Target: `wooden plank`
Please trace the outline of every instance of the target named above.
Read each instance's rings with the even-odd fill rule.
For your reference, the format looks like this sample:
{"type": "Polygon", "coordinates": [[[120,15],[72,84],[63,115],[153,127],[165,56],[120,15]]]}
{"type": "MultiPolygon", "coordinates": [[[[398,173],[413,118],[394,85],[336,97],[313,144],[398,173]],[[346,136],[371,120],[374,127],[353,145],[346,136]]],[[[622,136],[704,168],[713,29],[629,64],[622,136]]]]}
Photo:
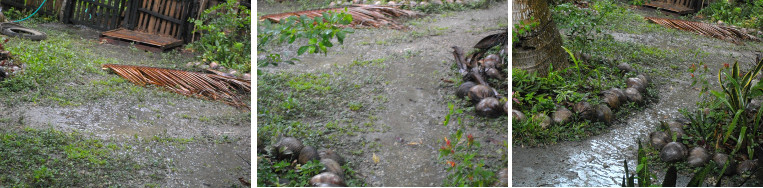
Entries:
{"type": "Polygon", "coordinates": [[[182,44],[182,40],[177,39],[170,37],[161,36],[147,33],[129,30],[123,28],[119,28],[119,29],[103,32],[102,35],[103,36],[111,37],[121,39],[133,41],[142,43],[156,46],[164,48],[165,47],[173,47],[182,44]]]}
{"type": "MultiPolygon", "coordinates": [[[[166,0],[167,2],[167,4],[165,8],[164,9],[164,15],[169,15],[171,18],[170,10],[173,6],[174,0],[166,0]]],[[[167,35],[169,35],[171,22],[167,21],[165,21],[162,28],[162,34],[167,35]]]]}
{"type": "MultiPolygon", "coordinates": [[[[148,21],[147,16],[147,15],[138,11],[137,12],[138,8],[136,8],[136,13],[140,15],[140,19],[138,24],[137,26],[139,30],[140,31],[144,31],[148,21]]],[[[150,6],[151,0],[137,0],[142,2],[140,7],[142,8],[150,6]]]]}
{"type": "MultiPolygon", "coordinates": [[[[155,31],[154,29],[157,23],[157,18],[154,16],[150,15],[150,20],[149,25],[147,29],[148,33],[153,34],[155,33],[155,31]]],[[[156,0],[158,1],[154,1],[153,5],[150,7],[153,7],[149,10],[153,11],[157,10],[159,7],[157,6],[161,3],[160,1],[162,0],[156,0]]]]}
{"type": "MultiPolygon", "coordinates": [[[[170,16],[174,18],[178,18],[177,13],[180,12],[176,10],[180,7],[178,6],[182,6],[179,2],[175,1],[173,1],[172,9],[170,11],[170,16]]],[[[175,35],[176,37],[177,29],[177,24],[171,24],[170,27],[169,35],[174,37],[175,35]]]]}
{"type": "Polygon", "coordinates": [[[164,19],[171,22],[180,24],[184,22],[179,19],[177,19],[160,14],[156,12],[150,11],[142,8],[138,10],[148,14],[149,15],[153,17],[158,18],[164,19]]]}
{"type": "MultiPolygon", "coordinates": [[[[157,27],[156,25],[155,31],[156,29],[156,34],[163,34],[163,29],[167,21],[163,20],[165,19],[158,18],[157,27]]],[[[164,11],[168,5],[168,4],[170,0],[161,0],[161,6],[156,11],[158,14],[163,15],[164,15],[164,11]]]]}

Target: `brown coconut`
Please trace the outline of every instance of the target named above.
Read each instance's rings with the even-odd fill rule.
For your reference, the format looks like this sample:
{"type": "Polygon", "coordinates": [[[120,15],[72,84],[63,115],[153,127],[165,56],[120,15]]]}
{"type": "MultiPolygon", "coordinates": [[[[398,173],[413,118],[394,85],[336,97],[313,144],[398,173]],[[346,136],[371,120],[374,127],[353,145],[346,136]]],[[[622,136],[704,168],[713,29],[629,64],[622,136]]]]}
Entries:
{"type": "Polygon", "coordinates": [[[476,105],[475,109],[478,115],[487,116],[495,116],[499,114],[502,110],[502,108],[500,103],[497,98],[492,97],[488,97],[483,99],[476,105]]]}
{"type": "Polygon", "coordinates": [[[628,88],[625,90],[625,94],[628,100],[629,101],[634,102],[639,104],[643,102],[643,98],[641,94],[639,93],[637,89],[633,88],[628,88]]]}
{"type": "Polygon", "coordinates": [[[688,149],[682,144],[678,142],[671,142],[667,144],[666,144],[660,152],[660,156],[663,161],[666,162],[677,162],[682,160],[686,158],[688,154],[688,149]]]}
{"type": "Polygon", "coordinates": [[[552,115],[552,120],[553,120],[555,124],[562,125],[570,121],[571,115],[572,117],[572,112],[566,108],[565,107],[561,107],[555,111],[552,115]]]}
{"type": "Polygon", "coordinates": [[[636,77],[637,78],[628,78],[626,81],[627,88],[634,88],[638,90],[639,92],[644,93],[646,90],[646,85],[643,84],[643,81],[636,77]]]}
{"type": "Polygon", "coordinates": [[[710,160],[710,156],[708,152],[705,148],[701,147],[694,147],[690,152],[688,157],[687,162],[691,167],[699,167],[703,166],[710,160]]]}
{"type": "MultiPolygon", "coordinates": [[[[713,157],[713,161],[715,162],[719,169],[723,169],[725,164],[729,159],[729,155],[722,153],[716,153],[713,157]]],[[[732,157],[730,162],[729,160],[729,162],[728,167],[727,167],[725,172],[723,173],[726,175],[732,175],[736,172],[736,168],[737,166],[735,161],[732,157]]]]}
{"type": "Polygon", "coordinates": [[[644,75],[643,74],[639,74],[638,76],[637,74],[637,78],[639,78],[642,83],[643,86],[648,86],[649,82],[648,78],[644,75]]]}
{"type": "Polygon", "coordinates": [[[310,161],[315,160],[320,160],[319,155],[316,149],[310,146],[306,146],[301,149],[298,159],[298,162],[301,164],[305,164],[310,161]]]}
{"type": "Polygon", "coordinates": [[[540,127],[544,129],[548,128],[552,125],[552,121],[550,117],[542,113],[539,113],[532,117],[534,122],[538,122],[540,127]]]}
{"type": "Polygon", "coordinates": [[[344,165],[346,162],[343,157],[342,157],[334,151],[330,149],[323,149],[319,151],[319,155],[320,159],[331,159],[337,162],[341,165],[344,165]]]}
{"type": "Polygon", "coordinates": [[[489,86],[481,85],[478,85],[471,87],[468,93],[469,98],[475,103],[476,103],[487,97],[493,97],[496,95],[495,94],[489,86]]]}
{"type": "Polygon", "coordinates": [[[609,107],[613,109],[617,109],[620,105],[627,101],[627,98],[622,91],[618,88],[612,88],[612,89],[601,92],[603,93],[604,104],[605,103],[610,106],[609,107]]]}
{"type": "Polygon", "coordinates": [[[611,110],[608,106],[603,104],[598,104],[600,105],[597,105],[595,110],[596,118],[599,121],[603,122],[607,124],[611,124],[613,119],[613,115],[611,110]]]}
{"type": "Polygon", "coordinates": [[[512,117],[514,120],[521,121],[525,121],[526,119],[526,117],[521,111],[517,110],[512,110],[512,117]]]}
{"type": "Polygon", "coordinates": [[[470,89],[478,84],[475,83],[470,81],[463,83],[457,88],[456,95],[459,98],[463,98],[468,95],[470,89]]]}
{"type": "Polygon", "coordinates": [[[739,164],[736,169],[737,174],[743,174],[747,172],[749,172],[756,168],[758,159],[753,159],[755,160],[746,160],[740,163],[739,164]]]}
{"type": "Polygon", "coordinates": [[[279,159],[287,159],[285,158],[291,159],[296,158],[299,154],[300,150],[304,147],[301,141],[297,140],[296,138],[290,137],[283,137],[280,141],[276,143],[275,147],[278,160],[279,159]]]}
{"type": "Polygon", "coordinates": [[[486,75],[491,78],[499,80],[505,80],[506,78],[507,77],[502,74],[495,68],[488,68],[486,71],[486,75]]]}
{"type": "Polygon", "coordinates": [[[650,142],[653,147],[658,150],[661,150],[667,143],[671,141],[671,140],[668,134],[664,132],[660,131],[657,131],[650,133],[650,142]]]}
{"type": "Polygon", "coordinates": [[[324,172],[312,177],[309,181],[310,185],[313,186],[317,187],[334,186],[346,186],[344,182],[343,183],[343,178],[336,174],[329,172],[324,172]]]}
{"type": "Polygon", "coordinates": [[[344,178],[344,174],[340,164],[332,159],[321,159],[320,162],[325,168],[325,172],[330,172],[340,176],[340,177],[344,178]]]}
{"type": "Polygon", "coordinates": [[[620,63],[622,64],[617,65],[617,68],[627,73],[628,72],[633,72],[637,71],[629,64],[625,63],[620,63]]]}
{"type": "Polygon", "coordinates": [[[573,109],[578,115],[584,119],[591,119],[593,116],[594,112],[592,107],[588,102],[583,101],[576,103],[573,107],[573,109]]]}

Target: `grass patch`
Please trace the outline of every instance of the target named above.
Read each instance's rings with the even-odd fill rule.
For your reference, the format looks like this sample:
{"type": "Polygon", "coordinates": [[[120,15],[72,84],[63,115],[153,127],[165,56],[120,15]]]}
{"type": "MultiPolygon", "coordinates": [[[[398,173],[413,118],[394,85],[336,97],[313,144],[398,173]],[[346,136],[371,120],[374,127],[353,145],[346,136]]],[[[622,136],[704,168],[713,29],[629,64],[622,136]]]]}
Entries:
{"type": "Polygon", "coordinates": [[[84,136],[77,132],[67,133],[50,129],[40,130],[26,128],[22,130],[5,130],[0,133],[0,171],[7,172],[0,174],[0,183],[6,186],[15,187],[95,187],[126,186],[126,182],[147,178],[136,172],[147,168],[131,160],[130,154],[119,154],[124,148],[118,145],[105,143],[99,140],[91,139],[84,136]]]}

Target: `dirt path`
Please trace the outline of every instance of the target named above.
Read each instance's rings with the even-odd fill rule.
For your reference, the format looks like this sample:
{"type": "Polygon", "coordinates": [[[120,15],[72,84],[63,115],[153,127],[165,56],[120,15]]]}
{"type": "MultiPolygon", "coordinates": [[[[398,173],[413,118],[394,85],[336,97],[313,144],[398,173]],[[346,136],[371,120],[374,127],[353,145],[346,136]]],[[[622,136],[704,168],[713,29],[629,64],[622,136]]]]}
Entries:
{"type": "MultiPolygon", "coordinates": [[[[437,159],[437,150],[443,137],[455,131],[448,127],[442,126],[442,121],[447,112],[447,98],[452,96],[456,86],[445,83],[439,79],[449,77],[453,61],[450,46],[470,47],[483,37],[496,32],[502,23],[504,28],[508,22],[508,4],[503,2],[493,4],[490,8],[446,13],[413,20],[406,22],[412,25],[410,30],[400,31],[385,29],[358,29],[345,40],[345,44],[334,49],[327,55],[308,55],[300,57],[301,61],[293,65],[269,69],[273,71],[286,69],[295,72],[325,72],[335,68],[345,66],[356,60],[365,61],[384,58],[383,66],[389,67],[383,72],[376,72],[371,74],[347,75],[352,78],[365,79],[364,76],[379,76],[385,84],[382,93],[387,96],[388,102],[379,104],[384,108],[378,112],[373,112],[372,116],[379,117],[374,123],[376,130],[384,129],[388,131],[371,132],[348,138],[352,140],[366,140],[381,144],[378,152],[367,152],[349,157],[356,169],[370,186],[441,186],[446,175],[445,166],[442,161],[437,159]],[[379,157],[381,162],[374,164],[371,159],[374,153],[379,157]],[[414,141],[421,144],[408,144],[414,141]]],[[[482,144],[486,151],[496,151],[507,138],[507,122],[503,121],[501,126],[486,128],[484,124],[477,127],[469,127],[467,131],[475,132],[475,137],[487,140],[482,144]]],[[[494,152],[486,155],[491,161],[488,166],[494,170],[505,168],[499,161],[501,155],[494,152]]],[[[355,146],[344,146],[339,149],[342,155],[355,146]]],[[[280,50],[293,53],[296,49],[293,45],[280,50]]]]}
{"type": "MultiPolygon", "coordinates": [[[[119,154],[126,154],[142,165],[149,166],[150,172],[133,172],[143,175],[151,175],[152,179],[140,179],[133,182],[123,182],[132,187],[139,187],[152,185],[164,187],[223,187],[240,185],[237,178],[242,177],[248,179],[251,171],[249,163],[250,156],[251,124],[249,111],[243,111],[219,102],[187,97],[165,91],[159,88],[135,86],[128,82],[120,82],[116,74],[88,74],[81,80],[76,80],[70,83],[59,83],[59,89],[46,92],[58,92],[62,99],[69,102],[57,102],[48,98],[33,102],[21,100],[0,104],[0,117],[7,118],[0,126],[21,127],[29,127],[39,129],[51,128],[63,131],[76,131],[110,143],[129,146],[119,154]]],[[[73,41],[74,51],[84,56],[92,56],[108,63],[139,65],[172,68],[182,68],[185,63],[193,60],[192,55],[173,53],[152,53],[125,46],[118,46],[98,43],[97,38],[101,32],[87,28],[57,23],[45,23],[34,27],[49,34],[49,39],[64,37],[73,41]]]]}
{"type": "MultiPolygon", "coordinates": [[[[761,51],[761,43],[749,43],[745,46],[740,46],[730,43],[685,32],[675,34],[647,32],[637,34],[618,31],[607,31],[616,41],[646,45],[684,54],[685,59],[666,62],[653,62],[649,63],[631,62],[643,66],[657,84],[659,100],[642,111],[632,113],[620,123],[612,126],[610,131],[581,142],[566,142],[545,147],[527,148],[514,147],[512,153],[512,185],[518,186],[619,186],[624,174],[623,161],[627,159],[632,173],[636,165],[637,139],[643,139],[659,125],[659,121],[666,121],[681,116],[677,109],[683,108],[694,109],[699,99],[697,89],[691,87],[691,77],[686,71],[692,63],[697,63],[698,59],[691,59],[693,50],[699,49],[709,55],[700,61],[707,63],[709,70],[718,70],[723,64],[738,60],[744,70],[749,69],[754,59],[754,51],[761,51]]],[[[641,15],[655,15],[654,10],[636,10],[641,15]]],[[[688,181],[688,175],[679,177],[678,185],[685,185],[688,181]]],[[[652,171],[658,175],[657,179],[661,180],[665,170],[652,171]]],[[[645,27],[638,23],[633,27],[645,27]]],[[[711,81],[717,75],[710,75],[711,81]]],[[[661,167],[650,166],[653,170],[661,167]]]]}

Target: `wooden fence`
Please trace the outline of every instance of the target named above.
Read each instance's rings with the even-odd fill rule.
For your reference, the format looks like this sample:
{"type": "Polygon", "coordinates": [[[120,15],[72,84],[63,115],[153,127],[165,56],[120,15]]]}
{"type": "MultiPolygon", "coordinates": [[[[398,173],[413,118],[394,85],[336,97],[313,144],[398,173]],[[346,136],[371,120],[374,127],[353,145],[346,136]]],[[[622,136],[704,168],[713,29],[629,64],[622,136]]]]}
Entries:
{"type": "MultiPolygon", "coordinates": [[[[2,0],[0,3],[5,8],[4,11],[11,7],[20,10],[24,10],[33,11],[37,9],[45,0],[2,0]]],[[[43,14],[45,15],[59,17],[59,12],[61,9],[65,0],[47,0],[44,5],[38,12],[38,14],[43,14]]]]}

